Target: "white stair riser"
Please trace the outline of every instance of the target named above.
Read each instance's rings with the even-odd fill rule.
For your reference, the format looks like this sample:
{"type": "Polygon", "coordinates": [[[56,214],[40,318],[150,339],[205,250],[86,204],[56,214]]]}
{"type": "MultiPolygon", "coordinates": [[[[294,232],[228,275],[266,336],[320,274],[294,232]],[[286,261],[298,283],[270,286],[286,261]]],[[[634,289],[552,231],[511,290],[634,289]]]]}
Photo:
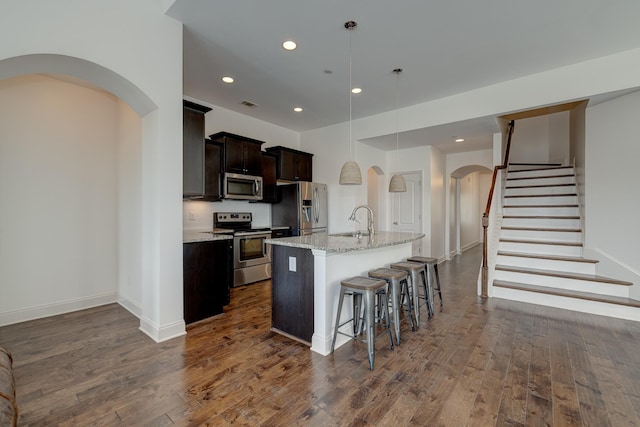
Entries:
{"type": "Polygon", "coordinates": [[[582,242],[582,233],[579,231],[549,231],[527,230],[522,229],[512,230],[503,228],[500,235],[503,238],[528,240],[543,241],[556,241],[577,243],[582,242]]]}
{"type": "Polygon", "coordinates": [[[575,184],[570,186],[538,187],[512,188],[506,188],[504,192],[505,196],[512,196],[535,195],[562,194],[577,194],[575,184]]]}
{"type": "Polygon", "coordinates": [[[615,285],[597,282],[559,277],[555,277],[526,273],[507,271],[496,269],[494,273],[494,279],[497,280],[515,282],[540,286],[544,286],[557,289],[562,289],[622,297],[629,297],[629,286],[615,285]]]}
{"type": "Polygon", "coordinates": [[[506,181],[505,187],[516,186],[548,185],[569,184],[575,184],[575,178],[572,176],[563,176],[559,177],[544,177],[521,179],[513,179],[513,177],[508,177],[506,181]]]}
{"type": "Polygon", "coordinates": [[[502,227],[527,227],[550,228],[580,228],[581,224],[579,219],[564,219],[556,218],[552,219],[546,218],[503,218],[502,223],[502,227]]]}
{"type": "Polygon", "coordinates": [[[640,321],[640,309],[633,307],[624,306],[593,301],[544,294],[497,287],[492,287],[493,297],[545,306],[570,310],[580,312],[636,321],[640,321]]]}
{"type": "Polygon", "coordinates": [[[582,257],[582,246],[568,246],[562,245],[540,244],[499,241],[498,250],[502,251],[549,255],[567,256],[582,257]]]}
{"type": "Polygon", "coordinates": [[[519,215],[542,216],[579,216],[579,211],[578,207],[503,207],[503,215],[519,215]]]}
{"type": "Polygon", "coordinates": [[[557,260],[513,256],[501,255],[497,255],[496,264],[516,267],[531,268],[555,271],[560,271],[572,273],[596,275],[595,263],[557,260]]]}
{"type": "Polygon", "coordinates": [[[510,170],[508,172],[508,178],[543,177],[559,175],[569,175],[574,173],[573,168],[558,168],[552,169],[546,168],[542,168],[537,170],[518,170],[520,171],[510,170]]]}
{"type": "Polygon", "coordinates": [[[578,196],[571,195],[567,196],[562,196],[546,197],[542,196],[524,197],[504,197],[504,205],[577,205],[578,202],[577,197],[578,196]]]}

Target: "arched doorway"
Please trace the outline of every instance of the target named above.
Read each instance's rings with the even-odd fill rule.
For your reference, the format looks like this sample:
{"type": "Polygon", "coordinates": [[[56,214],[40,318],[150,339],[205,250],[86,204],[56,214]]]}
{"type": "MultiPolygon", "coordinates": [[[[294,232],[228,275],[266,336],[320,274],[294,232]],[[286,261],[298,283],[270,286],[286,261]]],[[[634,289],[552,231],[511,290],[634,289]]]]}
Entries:
{"type": "Polygon", "coordinates": [[[449,203],[448,230],[449,238],[447,242],[448,247],[447,252],[450,258],[477,244],[482,241],[482,233],[481,220],[488,195],[492,171],[487,167],[479,165],[468,165],[459,168],[452,172],[449,178],[449,203]]]}
{"type": "MultiPolygon", "coordinates": [[[[4,209],[0,216],[0,226],[6,230],[16,225],[25,232],[4,242],[15,250],[4,261],[33,262],[35,247],[38,255],[40,275],[21,273],[19,291],[7,293],[0,311],[0,323],[12,323],[117,301],[141,319],[141,330],[159,341],[184,333],[184,323],[169,318],[182,318],[182,299],[174,297],[175,306],[160,306],[160,291],[156,271],[159,241],[157,226],[158,194],[154,189],[160,167],[158,152],[160,122],[157,105],[140,89],[126,78],[96,63],[75,57],[51,54],[34,54],[0,60],[0,84],[4,83],[5,109],[18,108],[16,94],[27,89],[33,102],[20,113],[12,110],[16,122],[3,125],[3,139],[14,156],[29,165],[29,174],[20,175],[14,167],[12,176],[4,176],[2,181],[12,183],[0,193],[2,206],[19,204],[14,194],[20,193],[37,201],[17,210],[4,209]],[[109,119],[113,119],[114,129],[102,127],[109,119]],[[175,313],[161,318],[162,310],[167,309],[175,313]],[[68,126],[61,122],[63,117],[69,118],[68,126]],[[56,288],[56,279],[63,285],[56,288]],[[106,186],[100,181],[112,181],[106,186]]],[[[15,270],[10,275],[2,278],[1,283],[15,283],[18,275],[15,270]]],[[[172,280],[172,292],[182,294],[181,281],[172,280]]],[[[19,160],[8,156],[2,156],[5,161],[19,160]]],[[[179,199],[175,201],[179,218],[179,199]]],[[[5,246],[0,253],[9,254],[5,246]]]]}

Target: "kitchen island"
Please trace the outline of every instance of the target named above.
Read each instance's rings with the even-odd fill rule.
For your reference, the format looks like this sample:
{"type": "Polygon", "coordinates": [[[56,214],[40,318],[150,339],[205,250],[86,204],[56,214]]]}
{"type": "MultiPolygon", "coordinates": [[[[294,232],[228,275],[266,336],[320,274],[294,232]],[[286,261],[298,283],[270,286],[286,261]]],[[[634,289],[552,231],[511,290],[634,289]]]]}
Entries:
{"type": "MultiPolygon", "coordinates": [[[[310,344],[313,351],[325,355],[330,354],[341,280],[358,275],[367,276],[369,270],[386,266],[411,256],[412,242],[424,237],[424,233],[388,232],[383,231],[370,236],[354,236],[352,232],[336,235],[324,233],[316,233],[309,235],[266,240],[265,242],[272,245],[272,287],[273,291],[272,330],[310,344]]],[[[351,315],[351,304],[345,304],[342,315],[344,319],[351,315]]],[[[347,337],[340,335],[336,342],[336,348],[348,341],[347,337]]],[[[345,331],[350,325],[344,325],[345,331]]]]}

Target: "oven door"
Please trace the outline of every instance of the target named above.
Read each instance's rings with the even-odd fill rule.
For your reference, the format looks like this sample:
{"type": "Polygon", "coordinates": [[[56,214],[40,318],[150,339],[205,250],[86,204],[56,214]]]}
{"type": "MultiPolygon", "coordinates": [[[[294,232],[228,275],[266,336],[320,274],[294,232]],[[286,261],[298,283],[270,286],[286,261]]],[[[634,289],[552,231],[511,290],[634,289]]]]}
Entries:
{"type": "Polygon", "coordinates": [[[271,232],[241,232],[234,235],[234,268],[238,269],[262,264],[271,263],[271,247],[265,243],[265,240],[271,237],[271,232]]]}

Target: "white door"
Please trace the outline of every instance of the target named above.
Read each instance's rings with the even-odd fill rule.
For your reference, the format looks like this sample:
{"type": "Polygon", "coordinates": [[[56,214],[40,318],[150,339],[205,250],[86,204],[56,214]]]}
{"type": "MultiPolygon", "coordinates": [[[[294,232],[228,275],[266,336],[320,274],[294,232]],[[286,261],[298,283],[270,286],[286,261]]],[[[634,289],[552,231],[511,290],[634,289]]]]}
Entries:
{"type": "MultiPolygon", "coordinates": [[[[392,197],[392,231],[422,233],[422,186],[420,173],[409,173],[402,174],[406,181],[407,191],[402,193],[391,193],[392,197]]],[[[413,242],[413,255],[422,255],[422,239],[413,242]]]]}

